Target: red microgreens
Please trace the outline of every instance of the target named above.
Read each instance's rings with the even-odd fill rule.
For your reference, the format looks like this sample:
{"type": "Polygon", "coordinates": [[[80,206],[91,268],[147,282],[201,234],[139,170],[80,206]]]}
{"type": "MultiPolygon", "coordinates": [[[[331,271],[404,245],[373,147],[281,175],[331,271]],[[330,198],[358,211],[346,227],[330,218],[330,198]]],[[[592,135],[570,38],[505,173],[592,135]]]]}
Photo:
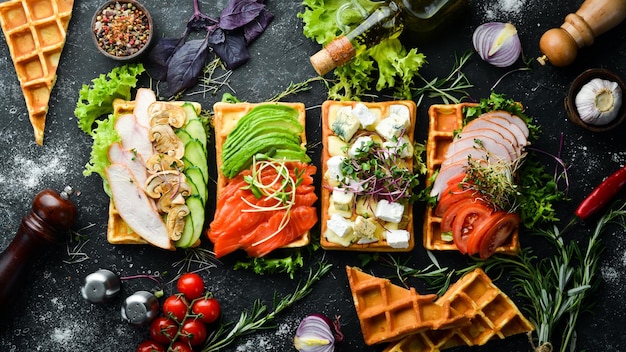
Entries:
{"type": "Polygon", "coordinates": [[[259,37],[272,20],[273,16],[266,8],[262,0],[230,0],[218,19],[213,19],[200,11],[198,0],[193,0],[194,12],[188,21],[183,35],[179,38],[162,38],[151,50],[145,62],[146,69],[154,79],[167,82],[169,92],[171,96],[175,95],[195,85],[208,57],[210,47],[229,70],[234,70],[249,60],[247,46],[259,37]],[[203,39],[187,39],[192,32],[206,32],[203,39]]]}

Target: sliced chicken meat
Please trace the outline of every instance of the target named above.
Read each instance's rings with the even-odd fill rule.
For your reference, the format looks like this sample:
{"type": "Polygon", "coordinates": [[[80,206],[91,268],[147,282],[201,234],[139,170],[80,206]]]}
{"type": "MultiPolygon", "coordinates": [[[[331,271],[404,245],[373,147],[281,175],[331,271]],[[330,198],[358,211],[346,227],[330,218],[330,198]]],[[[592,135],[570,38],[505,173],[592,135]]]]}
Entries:
{"type": "Polygon", "coordinates": [[[140,156],[129,150],[125,150],[120,143],[112,143],[108,150],[108,155],[109,161],[113,164],[120,164],[124,165],[128,168],[132,175],[142,187],[144,186],[148,177],[146,167],[140,156]]]}
{"type": "Polygon", "coordinates": [[[135,105],[133,113],[135,116],[138,124],[146,128],[150,129],[150,117],[148,112],[148,108],[152,103],[156,101],[156,95],[152,89],[144,88],[138,88],[135,99],[135,105]]]}
{"type": "Polygon", "coordinates": [[[119,214],[132,230],[148,242],[163,249],[174,250],[166,225],[157,210],[153,200],[148,197],[132,174],[127,166],[120,164],[110,164],[105,170],[111,189],[113,202],[119,214]]]}
{"type": "Polygon", "coordinates": [[[119,116],[115,123],[115,129],[121,137],[122,147],[126,150],[132,151],[141,156],[142,160],[148,160],[154,153],[154,149],[152,143],[149,139],[148,135],[149,135],[148,129],[138,124],[135,116],[131,114],[119,116]]]}
{"type": "Polygon", "coordinates": [[[488,149],[493,153],[496,151],[491,149],[486,145],[493,143],[492,142],[500,145],[506,149],[507,153],[511,158],[513,160],[520,156],[522,152],[520,148],[515,147],[510,141],[506,139],[498,132],[492,129],[479,129],[468,131],[464,129],[462,133],[458,136],[460,139],[458,144],[464,143],[469,144],[466,140],[473,141],[478,148],[483,147],[488,149]]]}
{"type": "Polygon", "coordinates": [[[507,122],[498,124],[493,118],[480,118],[471,121],[463,128],[463,132],[466,133],[477,130],[488,129],[494,130],[496,132],[501,135],[503,139],[509,142],[512,146],[521,150],[527,143],[526,139],[516,125],[511,125],[507,122]],[[519,131],[520,140],[518,137],[511,129],[511,127],[519,131]]]}

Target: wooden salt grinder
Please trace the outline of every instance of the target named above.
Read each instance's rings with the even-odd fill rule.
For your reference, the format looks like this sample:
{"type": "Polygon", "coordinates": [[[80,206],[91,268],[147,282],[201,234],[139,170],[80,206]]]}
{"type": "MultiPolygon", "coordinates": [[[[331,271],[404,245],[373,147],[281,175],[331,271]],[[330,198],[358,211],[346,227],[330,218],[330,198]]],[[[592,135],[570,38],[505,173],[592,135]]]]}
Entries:
{"type": "Polygon", "coordinates": [[[68,187],[60,194],[53,190],[47,189],[40,192],[34,198],[31,211],[23,219],[15,237],[6,249],[0,255],[0,307],[2,311],[10,307],[13,300],[27,277],[26,271],[31,265],[51,244],[58,243],[72,226],[76,217],[76,207],[69,197],[72,192],[71,188],[68,187]]]}
{"type": "Polygon", "coordinates": [[[585,46],[590,46],[596,37],[615,27],[626,18],[626,0],[586,0],[576,12],[568,14],[560,28],[554,28],[547,31],[540,40],[540,49],[544,55],[537,60],[543,64],[548,61],[555,66],[566,66],[572,63],[576,57],[579,49],[585,46]]]}

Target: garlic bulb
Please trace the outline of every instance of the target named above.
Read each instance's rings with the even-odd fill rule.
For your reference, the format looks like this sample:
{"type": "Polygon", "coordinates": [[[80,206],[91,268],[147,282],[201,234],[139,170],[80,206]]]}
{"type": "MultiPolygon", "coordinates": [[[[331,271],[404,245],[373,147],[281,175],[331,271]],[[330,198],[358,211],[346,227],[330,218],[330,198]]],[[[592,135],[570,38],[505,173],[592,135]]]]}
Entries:
{"type": "Polygon", "coordinates": [[[591,125],[606,125],[616,118],[622,103],[622,92],[620,86],[615,82],[598,78],[594,78],[582,87],[575,97],[575,105],[581,119],[584,122],[591,125]]]}

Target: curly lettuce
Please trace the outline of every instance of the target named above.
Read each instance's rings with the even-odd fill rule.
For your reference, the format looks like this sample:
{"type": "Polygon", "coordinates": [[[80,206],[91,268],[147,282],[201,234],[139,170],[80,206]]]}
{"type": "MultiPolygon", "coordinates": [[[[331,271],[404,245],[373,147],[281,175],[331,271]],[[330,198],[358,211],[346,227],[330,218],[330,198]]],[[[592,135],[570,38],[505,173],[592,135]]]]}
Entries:
{"type": "MultiPolygon", "coordinates": [[[[390,38],[373,47],[368,49],[361,53],[349,63],[334,70],[336,80],[329,90],[329,98],[336,100],[357,100],[373,89],[380,91],[390,89],[397,98],[412,99],[411,85],[419,70],[426,62],[425,55],[417,52],[416,48],[407,51],[398,38],[390,38]]],[[[370,11],[379,6],[381,2],[367,1],[359,1],[360,6],[350,11],[338,11],[347,3],[343,0],[303,0],[305,10],[297,15],[304,21],[303,35],[323,46],[339,36],[348,32],[352,27],[338,24],[357,24],[365,18],[370,11]]]]}
{"type": "Polygon", "coordinates": [[[145,71],[143,65],[139,64],[130,64],[114,68],[107,74],[102,74],[98,77],[92,80],[91,85],[84,84],[79,92],[79,96],[74,113],[78,120],[78,124],[81,130],[93,137],[94,125],[97,119],[113,112],[113,108],[112,104],[115,98],[119,98],[125,100],[130,100],[131,96],[131,89],[136,87],[138,76],[145,71]]]}

